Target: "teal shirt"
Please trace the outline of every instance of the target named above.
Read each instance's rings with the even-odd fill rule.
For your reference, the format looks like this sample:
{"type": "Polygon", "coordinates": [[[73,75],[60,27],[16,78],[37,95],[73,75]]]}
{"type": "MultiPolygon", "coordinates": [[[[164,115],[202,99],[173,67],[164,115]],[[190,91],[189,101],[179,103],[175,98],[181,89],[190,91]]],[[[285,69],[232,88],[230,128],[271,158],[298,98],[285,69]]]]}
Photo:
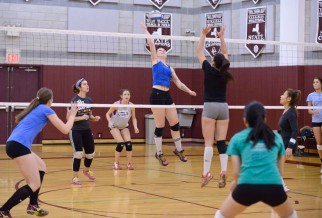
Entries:
{"type": "Polygon", "coordinates": [[[281,175],[278,169],[277,162],[279,156],[283,156],[285,154],[285,150],[282,138],[278,133],[275,133],[275,140],[276,146],[273,146],[269,151],[263,141],[258,142],[253,148],[251,142],[245,142],[252,128],[248,128],[234,135],[230,141],[227,152],[228,156],[229,155],[239,156],[241,160],[241,164],[240,173],[238,181],[238,184],[275,184],[282,185],[281,175]]]}

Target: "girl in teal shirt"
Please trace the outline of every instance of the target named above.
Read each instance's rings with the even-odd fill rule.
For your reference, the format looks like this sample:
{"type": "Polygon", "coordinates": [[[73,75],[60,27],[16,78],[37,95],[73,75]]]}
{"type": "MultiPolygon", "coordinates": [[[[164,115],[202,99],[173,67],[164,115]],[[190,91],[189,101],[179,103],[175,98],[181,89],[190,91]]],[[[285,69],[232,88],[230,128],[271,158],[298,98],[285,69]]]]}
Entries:
{"type": "Polygon", "coordinates": [[[269,205],[280,217],[297,218],[296,212],[291,205],[283,188],[281,177],[284,161],[284,157],[285,151],[283,141],[281,137],[278,133],[274,133],[265,123],[265,119],[266,115],[265,110],[262,104],[258,102],[252,102],[245,107],[244,118],[244,122],[247,128],[233,136],[228,147],[227,154],[231,156],[233,167],[233,173],[234,179],[231,184],[231,189],[232,193],[227,197],[220,209],[215,213],[215,218],[226,218],[234,217],[243,211],[249,206],[258,202],[262,202],[269,205]]]}

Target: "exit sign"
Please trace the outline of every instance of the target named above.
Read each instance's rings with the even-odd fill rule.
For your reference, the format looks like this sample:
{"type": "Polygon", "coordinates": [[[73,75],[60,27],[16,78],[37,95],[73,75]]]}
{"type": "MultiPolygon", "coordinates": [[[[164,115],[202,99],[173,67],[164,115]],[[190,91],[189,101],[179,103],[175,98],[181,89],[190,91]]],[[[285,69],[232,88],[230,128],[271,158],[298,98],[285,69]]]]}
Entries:
{"type": "Polygon", "coordinates": [[[15,64],[19,63],[20,57],[19,53],[7,53],[6,58],[6,63],[15,64]]]}

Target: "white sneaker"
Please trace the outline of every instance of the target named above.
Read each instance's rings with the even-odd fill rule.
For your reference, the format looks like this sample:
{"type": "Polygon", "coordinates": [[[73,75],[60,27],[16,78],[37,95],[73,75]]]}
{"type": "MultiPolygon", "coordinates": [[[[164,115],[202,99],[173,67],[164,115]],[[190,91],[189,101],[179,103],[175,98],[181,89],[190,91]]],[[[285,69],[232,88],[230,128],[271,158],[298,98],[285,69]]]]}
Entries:
{"type": "Polygon", "coordinates": [[[286,186],[284,184],[283,188],[284,186],[284,191],[287,192],[291,190],[286,186]]]}

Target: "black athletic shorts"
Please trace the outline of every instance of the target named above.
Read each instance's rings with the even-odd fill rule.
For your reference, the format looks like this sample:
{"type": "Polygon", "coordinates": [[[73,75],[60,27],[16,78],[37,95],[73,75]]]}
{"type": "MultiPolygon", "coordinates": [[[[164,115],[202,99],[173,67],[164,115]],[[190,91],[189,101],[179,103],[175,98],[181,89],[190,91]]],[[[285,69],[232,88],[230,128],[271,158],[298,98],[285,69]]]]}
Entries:
{"type": "Polygon", "coordinates": [[[150,104],[153,105],[172,105],[173,103],[173,101],[169,91],[165,91],[153,88],[151,93],[150,96],[150,104]]]}
{"type": "Polygon", "coordinates": [[[284,190],[283,185],[266,185],[246,184],[239,184],[235,189],[232,194],[233,199],[240,204],[247,206],[249,206],[258,202],[262,202],[272,207],[275,207],[282,204],[283,203],[287,200],[287,196],[284,190]]]}
{"type": "Polygon", "coordinates": [[[12,159],[29,154],[31,154],[31,150],[29,149],[25,146],[15,141],[8,141],[6,144],[6,152],[8,156],[12,159]]]}
{"type": "Polygon", "coordinates": [[[322,122],[312,122],[312,127],[322,127],[322,122]]]}

